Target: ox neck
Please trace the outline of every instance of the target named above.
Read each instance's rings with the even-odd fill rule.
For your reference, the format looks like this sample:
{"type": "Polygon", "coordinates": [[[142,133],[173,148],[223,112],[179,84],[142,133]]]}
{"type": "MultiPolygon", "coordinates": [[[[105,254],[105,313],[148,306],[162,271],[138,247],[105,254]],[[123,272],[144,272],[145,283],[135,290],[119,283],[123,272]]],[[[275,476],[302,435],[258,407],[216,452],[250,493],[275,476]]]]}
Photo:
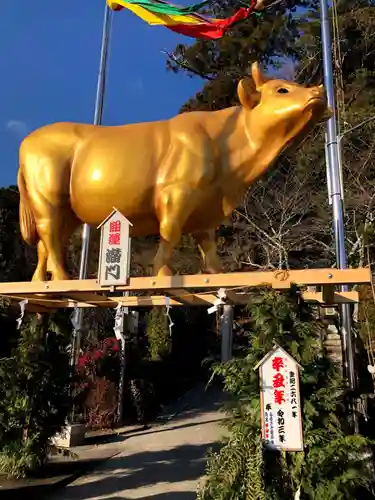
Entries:
{"type": "Polygon", "coordinates": [[[228,122],[232,122],[234,126],[232,131],[228,136],[226,141],[222,143],[222,149],[221,153],[223,158],[227,158],[227,163],[224,167],[230,177],[234,174],[239,184],[243,184],[245,188],[266,172],[272,165],[275,160],[288,143],[288,138],[280,137],[280,133],[270,130],[265,131],[260,129],[255,116],[251,118],[251,112],[247,111],[240,107],[226,109],[225,116],[228,122]],[[231,119],[235,117],[235,124],[231,119]]]}
{"type": "Polygon", "coordinates": [[[259,123],[256,123],[256,114],[252,120],[250,112],[238,106],[210,114],[210,118],[214,118],[209,127],[214,133],[210,136],[215,138],[219,148],[218,153],[222,160],[222,167],[224,175],[223,189],[224,201],[224,211],[228,214],[236,207],[241,200],[249,185],[265,174],[285,147],[289,139],[283,140],[279,135],[269,130],[265,131],[259,128],[259,123]]]}

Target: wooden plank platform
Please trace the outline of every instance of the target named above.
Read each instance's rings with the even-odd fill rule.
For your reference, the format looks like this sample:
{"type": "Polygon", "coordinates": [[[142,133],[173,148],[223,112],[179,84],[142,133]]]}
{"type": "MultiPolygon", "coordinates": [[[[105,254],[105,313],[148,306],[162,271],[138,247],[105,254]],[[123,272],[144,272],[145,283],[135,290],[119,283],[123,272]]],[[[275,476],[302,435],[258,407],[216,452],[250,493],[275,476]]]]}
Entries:
{"type": "Polygon", "coordinates": [[[164,306],[168,296],[171,306],[203,306],[210,307],[218,298],[216,293],[221,287],[227,291],[227,303],[236,304],[248,304],[251,288],[266,286],[279,290],[288,289],[294,284],[300,287],[322,287],[321,292],[303,291],[303,296],[306,301],[327,305],[358,302],[358,293],[354,291],[342,292],[336,288],[340,285],[371,283],[370,269],[366,268],[340,270],[336,269],[311,269],[269,272],[251,272],[205,275],[204,274],[166,277],[142,277],[130,278],[127,284],[114,287],[101,287],[95,279],[39,282],[24,282],[0,283],[0,296],[8,298],[14,303],[25,299],[29,301],[27,307],[30,311],[44,311],[52,309],[76,307],[84,307],[114,308],[119,303],[132,308],[139,307],[164,306]],[[147,296],[137,296],[133,294],[148,291],[147,296]],[[123,296],[123,292],[132,292],[132,296],[123,296]]]}

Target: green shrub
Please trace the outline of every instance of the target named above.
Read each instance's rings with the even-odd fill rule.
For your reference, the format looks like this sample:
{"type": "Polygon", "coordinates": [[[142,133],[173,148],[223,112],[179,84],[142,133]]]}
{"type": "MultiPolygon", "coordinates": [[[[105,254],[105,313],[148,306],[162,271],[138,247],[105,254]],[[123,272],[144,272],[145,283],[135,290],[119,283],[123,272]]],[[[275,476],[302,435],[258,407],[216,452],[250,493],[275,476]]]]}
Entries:
{"type": "Polygon", "coordinates": [[[0,471],[15,477],[22,477],[41,468],[46,463],[51,438],[63,428],[72,406],[71,385],[71,372],[69,364],[69,354],[67,348],[71,331],[69,317],[44,314],[40,319],[34,315],[26,320],[21,330],[18,344],[11,357],[0,360],[0,471]]]}
{"type": "Polygon", "coordinates": [[[151,360],[156,361],[168,356],[170,352],[170,338],[168,324],[168,320],[165,314],[164,309],[160,308],[154,307],[148,315],[147,318],[147,332],[149,353],[151,360]]]}

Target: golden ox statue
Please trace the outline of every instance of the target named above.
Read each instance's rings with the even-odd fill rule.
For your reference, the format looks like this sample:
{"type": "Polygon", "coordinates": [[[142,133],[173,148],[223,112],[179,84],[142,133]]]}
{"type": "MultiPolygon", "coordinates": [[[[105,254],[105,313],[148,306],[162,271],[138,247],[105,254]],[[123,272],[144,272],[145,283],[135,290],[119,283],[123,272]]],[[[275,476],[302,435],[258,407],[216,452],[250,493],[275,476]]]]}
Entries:
{"type": "Polygon", "coordinates": [[[23,238],[30,244],[37,244],[38,263],[33,280],[46,280],[47,262],[53,278],[58,280],[69,279],[64,262],[64,250],[72,233],[81,222],[97,226],[110,214],[114,206],[133,223],[131,236],[160,234],[160,244],[154,263],[155,274],[170,275],[170,262],[173,249],[178,243],[183,232],[193,234],[199,246],[207,272],[221,272],[222,268],[216,252],[215,230],[240,202],[248,186],[265,173],[284,149],[295,139],[304,137],[315,123],[330,116],[323,86],[305,86],[282,80],[266,80],[257,63],[253,63],[250,77],[239,81],[238,94],[241,105],[214,112],[189,112],[164,121],[117,126],[99,126],[71,123],[55,123],[35,130],[21,143],[18,182],[20,194],[20,222],[23,238]]]}

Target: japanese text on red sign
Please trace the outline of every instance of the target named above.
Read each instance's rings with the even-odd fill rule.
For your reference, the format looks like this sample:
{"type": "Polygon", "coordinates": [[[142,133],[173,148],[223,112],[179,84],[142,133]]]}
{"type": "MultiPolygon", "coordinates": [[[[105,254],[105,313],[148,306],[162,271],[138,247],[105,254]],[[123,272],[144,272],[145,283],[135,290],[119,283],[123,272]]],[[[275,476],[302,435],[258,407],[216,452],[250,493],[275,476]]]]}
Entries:
{"type": "MultiPolygon", "coordinates": [[[[285,401],[285,380],[284,375],[280,372],[281,368],[284,368],[284,362],[283,358],[279,356],[275,356],[272,360],[272,367],[274,371],[273,379],[274,399],[274,403],[278,405],[282,405],[285,401]]],[[[280,442],[283,443],[285,440],[285,426],[284,411],[280,408],[277,412],[277,417],[278,433],[280,442]]]]}
{"type": "Polygon", "coordinates": [[[275,356],[272,361],[272,369],[276,372],[273,377],[274,401],[275,403],[279,405],[285,402],[285,385],[284,376],[280,372],[281,368],[284,368],[284,361],[282,357],[275,356]]]}

